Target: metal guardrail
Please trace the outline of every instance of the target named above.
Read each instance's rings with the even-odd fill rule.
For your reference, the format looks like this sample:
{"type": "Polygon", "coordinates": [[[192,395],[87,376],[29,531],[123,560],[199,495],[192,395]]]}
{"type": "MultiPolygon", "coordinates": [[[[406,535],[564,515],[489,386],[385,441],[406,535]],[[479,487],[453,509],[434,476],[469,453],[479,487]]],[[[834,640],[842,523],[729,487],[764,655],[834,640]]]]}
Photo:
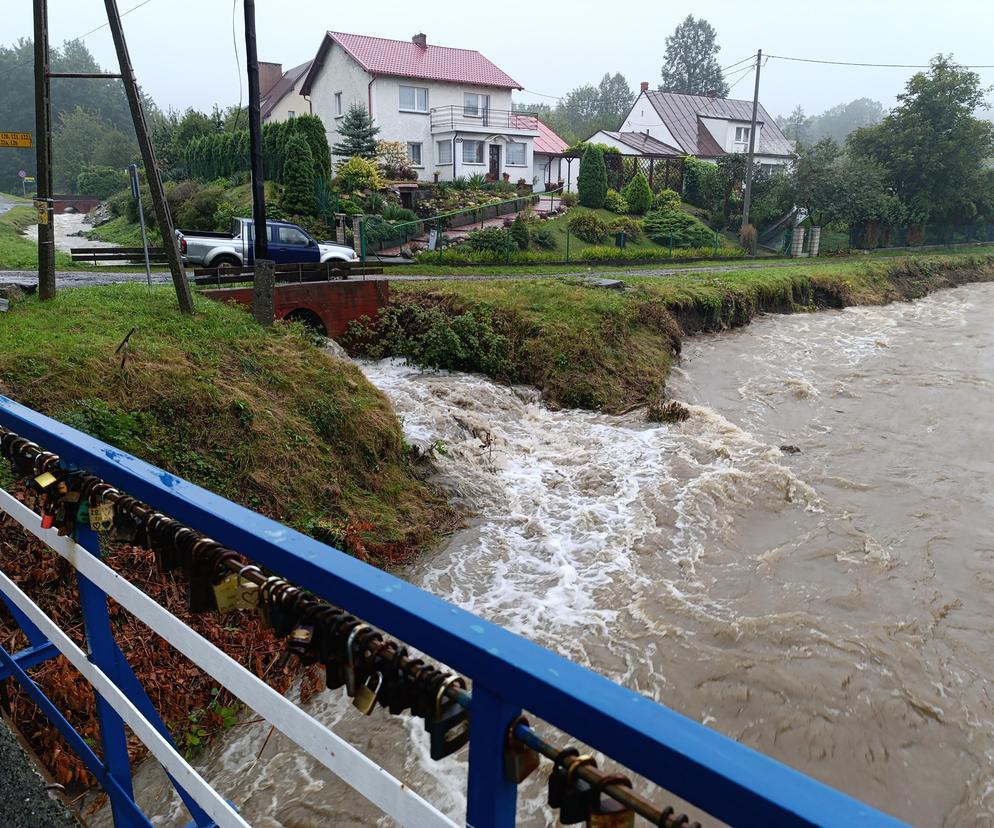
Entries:
{"type": "Polygon", "coordinates": [[[532,133],[538,133],[538,116],[532,113],[518,111],[451,105],[430,109],[430,125],[433,130],[468,128],[509,129],[532,133]]]}
{"type": "MultiPolygon", "coordinates": [[[[480,828],[503,828],[515,822],[516,782],[504,764],[510,739],[550,757],[556,751],[519,718],[522,708],[731,825],[826,826],[897,826],[901,823],[603,677],[403,581],[10,400],[0,396],[0,445],[22,475],[42,477],[36,485],[54,485],[44,474],[89,473],[83,499],[94,510],[114,502],[117,512],[144,515],[148,528],[171,526],[176,550],[183,532],[192,549],[213,543],[229,570],[257,580],[264,577],[257,567],[244,567],[229,550],[244,550],[260,566],[278,574],[264,579],[261,596],[280,594],[288,602],[328,600],[471,678],[473,691],[456,689],[453,677],[431,685],[469,710],[467,824],[480,828]],[[283,579],[309,586],[309,599],[283,579]]],[[[88,653],[79,649],[0,568],[0,593],[31,645],[13,655],[0,648],[0,680],[14,676],[57,727],[109,794],[116,826],[151,824],[135,805],[123,727],[126,723],[145,743],[170,774],[198,826],[245,826],[243,818],[183,759],[114,641],[107,610],[109,595],[395,820],[406,826],[454,825],[451,819],[218,650],[100,560],[100,536],[84,522],[62,530],[2,490],[0,508],[77,568],[88,653]],[[98,692],[103,759],[98,756],[27,676],[26,669],[62,652],[98,692]]],[[[650,810],[635,808],[666,828],[687,824],[670,809],[650,810]]],[[[597,779],[592,768],[573,759],[567,779],[597,779]]],[[[619,800],[602,778],[598,787],[619,800]]]]}

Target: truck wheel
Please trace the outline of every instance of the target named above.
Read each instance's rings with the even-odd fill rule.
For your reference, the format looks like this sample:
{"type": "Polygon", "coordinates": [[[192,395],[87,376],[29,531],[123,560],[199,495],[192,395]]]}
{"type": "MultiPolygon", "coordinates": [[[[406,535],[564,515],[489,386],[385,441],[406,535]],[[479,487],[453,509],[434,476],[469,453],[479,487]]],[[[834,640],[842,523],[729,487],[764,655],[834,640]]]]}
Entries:
{"type": "Polygon", "coordinates": [[[216,257],[212,260],[211,267],[215,268],[222,267],[240,267],[241,263],[235,256],[223,254],[216,257]]]}

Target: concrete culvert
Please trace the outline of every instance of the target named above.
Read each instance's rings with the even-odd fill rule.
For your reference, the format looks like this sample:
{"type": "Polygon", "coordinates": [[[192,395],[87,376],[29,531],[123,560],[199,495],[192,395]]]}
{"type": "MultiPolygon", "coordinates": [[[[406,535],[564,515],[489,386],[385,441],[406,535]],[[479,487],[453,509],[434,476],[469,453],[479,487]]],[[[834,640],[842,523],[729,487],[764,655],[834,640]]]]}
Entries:
{"type": "Polygon", "coordinates": [[[283,317],[284,321],[301,323],[319,335],[327,337],[327,330],[322,319],[318,314],[311,310],[306,308],[299,308],[289,312],[283,317]]]}

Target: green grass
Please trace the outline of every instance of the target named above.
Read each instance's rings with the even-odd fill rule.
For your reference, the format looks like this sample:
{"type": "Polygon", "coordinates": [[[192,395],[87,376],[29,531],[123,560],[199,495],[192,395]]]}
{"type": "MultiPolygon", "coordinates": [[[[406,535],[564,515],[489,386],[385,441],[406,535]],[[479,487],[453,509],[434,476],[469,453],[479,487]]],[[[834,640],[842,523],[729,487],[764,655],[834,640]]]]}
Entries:
{"type": "MultiPolygon", "coordinates": [[[[120,216],[95,227],[87,234],[87,238],[101,241],[123,247],[142,247],[142,238],[140,225],[129,222],[126,217],[120,216]]],[[[154,226],[147,227],[150,246],[160,246],[162,237],[154,226]]]]}
{"type": "MultiPolygon", "coordinates": [[[[38,265],[37,244],[19,233],[37,221],[37,214],[31,206],[17,206],[0,216],[0,269],[23,270],[36,270],[38,265]]],[[[56,252],[56,267],[63,268],[70,265],[70,258],[68,254],[56,252]]]]}
{"type": "Polygon", "coordinates": [[[400,354],[429,367],[482,371],[502,382],[525,382],[540,388],[549,405],[619,411],[662,400],[666,376],[684,335],[744,325],[760,312],[791,312],[916,298],[940,287],[994,278],[994,254],[988,248],[980,254],[965,252],[897,257],[860,257],[706,273],[683,272],[663,277],[641,276],[631,268],[624,279],[630,290],[623,292],[594,287],[577,278],[393,283],[392,307],[364,330],[354,330],[347,343],[354,350],[374,356],[400,354]]]}
{"type": "Polygon", "coordinates": [[[400,428],[390,404],[353,364],[336,361],[314,346],[303,328],[278,324],[268,331],[259,327],[244,310],[196,297],[196,316],[180,315],[171,288],[120,285],[60,291],[56,299],[43,304],[32,297],[15,302],[0,326],[0,392],[231,499],[283,521],[307,529],[369,523],[371,539],[417,545],[428,542],[447,513],[445,505],[416,478],[408,466],[400,428]],[[131,352],[124,370],[114,352],[132,327],[131,352]]]}

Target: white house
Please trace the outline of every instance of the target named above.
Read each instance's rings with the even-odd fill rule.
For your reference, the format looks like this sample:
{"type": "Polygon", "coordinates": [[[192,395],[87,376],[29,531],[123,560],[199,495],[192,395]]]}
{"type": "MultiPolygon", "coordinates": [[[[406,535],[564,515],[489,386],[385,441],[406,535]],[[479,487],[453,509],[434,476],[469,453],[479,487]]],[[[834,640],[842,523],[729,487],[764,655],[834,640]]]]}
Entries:
{"type": "MultiPolygon", "coordinates": [[[[642,82],[640,94],[618,132],[597,132],[590,140],[616,146],[626,155],[688,155],[712,162],[724,154],[748,152],[752,114],[752,101],[651,91],[647,82],[642,82]]],[[[758,109],[755,156],[760,168],[772,169],[787,164],[796,157],[793,146],[761,104],[758,109]]]]}
{"type": "Polygon", "coordinates": [[[301,93],[300,86],[311,65],[311,60],[284,73],[280,63],[259,62],[259,72],[261,95],[260,99],[262,120],[266,123],[286,121],[299,115],[311,114],[310,103],[301,93]]]}
{"type": "Polygon", "coordinates": [[[535,183],[534,142],[540,133],[536,116],[511,110],[511,93],[522,86],[477,51],[430,45],[423,33],[405,41],[328,31],[301,86],[301,94],[310,99],[311,111],[325,122],[331,146],[340,141],[336,126],[352,104],[362,104],[379,127],[379,139],[404,142],[420,180],[446,180],[481,173],[496,181],[506,175],[511,182],[535,183]]]}

